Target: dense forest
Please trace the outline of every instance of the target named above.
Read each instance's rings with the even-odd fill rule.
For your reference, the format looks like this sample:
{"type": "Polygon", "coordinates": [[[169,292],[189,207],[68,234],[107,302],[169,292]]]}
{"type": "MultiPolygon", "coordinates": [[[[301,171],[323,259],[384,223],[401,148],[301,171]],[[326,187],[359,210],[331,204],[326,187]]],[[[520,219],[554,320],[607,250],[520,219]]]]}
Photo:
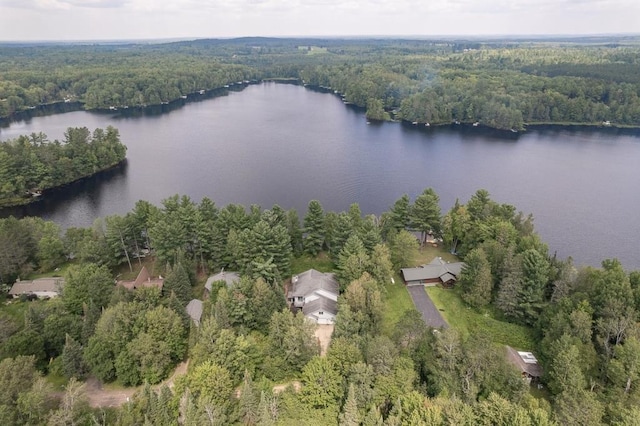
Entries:
{"type": "Polygon", "coordinates": [[[70,183],[114,166],[122,162],[126,155],[126,146],[121,143],[118,130],[110,126],[106,129],[97,129],[92,133],[86,128],[69,128],[65,133],[65,138],[62,142],[57,140],[49,141],[44,133],[33,134],[0,143],[0,206],[5,206],[26,203],[41,195],[42,191],[70,183]]]}
{"type": "Polygon", "coordinates": [[[640,46],[636,38],[625,38],[568,40],[395,40],[284,39],[252,38],[225,40],[200,40],[161,44],[86,45],[0,45],[0,117],[8,117],[18,111],[38,108],[49,103],[81,101],[86,109],[128,108],[162,104],[205,90],[218,89],[240,82],[271,78],[295,79],[301,83],[328,88],[343,96],[345,101],[366,108],[368,118],[378,120],[396,119],[432,125],[466,122],[501,129],[523,130],[526,125],[541,123],[640,126],[640,46]]]}
{"type": "Polygon", "coordinates": [[[307,425],[635,425],[640,417],[640,272],[626,272],[617,260],[605,260],[600,268],[575,268],[570,260],[556,259],[534,231],[532,217],[519,213],[513,205],[495,203],[483,189],[442,215],[437,194],[429,188],[413,200],[404,194],[382,216],[363,216],[356,203],[345,212],[326,212],[318,201],[311,201],[301,221],[294,210],[229,205],[220,207],[206,197],[198,203],[177,195],[164,200],[160,207],[141,200],[130,213],[98,219],[91,228],[69,228],[63,232],[54,224],[38,218],[0,219],[0,279],[6,288],[16,279],[58,271],[66,278],[61,296],[50,300],[11,300],[0,308],[0,424],[307,425]],[[456,323],[442,330],[429,329],[413,306],[397,272],[428,253],[454,258],[452,251],[466,263],[455,289],[433,289],[462,306],[461,316],[474,315],[477,325],[465,330],[456,323]],[[315,325],[285,307],[284,290],[290,276],[311,268],[335,272],[340,284],[337,316],[328,351],[323,355],[314,334],[315,325]],[[138,387],[134,395],[120,407],[90,407],[86,379],[138,387]],[[505,358],[504,344],[536,352],[545,371],[540,387],[528,385],[505,358]],[[202,297],[204,279],[221,268],[241,274],[240,281],[230,286],[215,282],[205,300],[201,324],[195,327],[183,308],[192,297],[202,297]],[[133,276],[143,264],[165,278],[164,287],[130,290],[114,285],[114,277],[133,276]],[[182,360],[189,360],[186,373],[176,377],[171,388],[164,381],[182,360]],[[423,243],[428,232],[442,239],[437,248],[423,243]],[[481,328],[492,321],[497,327],[481,328]]]}

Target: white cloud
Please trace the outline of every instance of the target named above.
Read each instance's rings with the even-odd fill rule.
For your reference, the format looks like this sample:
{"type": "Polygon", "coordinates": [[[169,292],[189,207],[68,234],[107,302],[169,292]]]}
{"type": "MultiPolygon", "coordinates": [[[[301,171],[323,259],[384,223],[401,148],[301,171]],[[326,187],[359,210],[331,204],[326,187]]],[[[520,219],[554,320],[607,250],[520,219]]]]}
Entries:
{"type": "Polygon", "coordinates": [[[244,35],[418,35],[443,34],[534,34],[640,32],[640,1],[636,0],[0,0],[0,39],[64,39],[203,37],[228,37],[244,35]]]}

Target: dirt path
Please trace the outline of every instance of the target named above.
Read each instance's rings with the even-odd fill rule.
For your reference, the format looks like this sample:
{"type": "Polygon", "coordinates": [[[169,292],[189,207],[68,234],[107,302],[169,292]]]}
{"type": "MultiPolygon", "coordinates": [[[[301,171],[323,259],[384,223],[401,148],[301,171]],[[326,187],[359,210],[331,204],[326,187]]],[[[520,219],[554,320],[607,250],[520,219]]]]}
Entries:
{"type": "MultiPolygon", "coordinates": [[[[142,388],[141,386],[133,388],[105,389],[100,381],[92,377],[85,382],[85,390],[89,403],[93,407],[119,407],[129,400],[135,393],[142,388]]],[[[176,378],[187,373],[188,361],[179,364],[171,376],[160,384],[153,386],[153,389],[158,389],[164,385],[172,389],[176,378]]]]}
{"type": "Polygon", "coordinates": [[[325,356],[329,346],[334,328],[334,324],[328,324],[326,325],[317,325],[316,332],[315,330],[315,335],[318,340],[320,344],[321,350],[321,356],[325,356]]]}

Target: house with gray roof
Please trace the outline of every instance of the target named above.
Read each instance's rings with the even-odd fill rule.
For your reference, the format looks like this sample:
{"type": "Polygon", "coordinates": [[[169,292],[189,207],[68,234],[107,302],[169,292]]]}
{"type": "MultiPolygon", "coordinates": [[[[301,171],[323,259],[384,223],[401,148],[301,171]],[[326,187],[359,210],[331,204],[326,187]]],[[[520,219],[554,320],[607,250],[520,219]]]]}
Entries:
{"type": "Polygon", "coordinates": [[[208,295],[210,294],[214,282],[223,281],[226,283],[227,288],[231,288],[232,286],[240,280],[240,276],[237,272],[227,271],[222,270],[220,273],[210,276],[207,280],[205,284],[205,294],[208,295]]]}
{"type": "Polygon", "coordinates": [[[287,295],[287,302],[292,309],[301,310],[306,317],[311,319],[319,324],[333,324],[337,311],[337,300],[339,293],[339,284],[333,273],[324,273],[311,269],[298,275],[293,276],[291,280],[291,285],[287,295]]]}
{"type": "Polygon", "coordinates": [[[440,257],[436,257],[433,261],[415,268],[405,268],[401,269],[401,274],[407,286],[423,285],[428,286],[434,286],[441,283],[443,286],[450,287],[454,285],[460,275],[464,262],[456,262],[450,263],[445,261],[440,257]]]}
{"type": "Polygon", "coordinates": [[[196,299],[192,299],[187,305],[185,309],[190,318],[191,318],[196,326],[200,326],[200,322],[203,312],[203,301],[196,299]]]}
{"type": "Polygon", "coordinates": [[[55,297],[59,295],[64,284],[64,279],[60,277],[47,277],[33,280],[27,280],[23,281],[19,280],[11,287],[9,294],[13,297],[18,297],[22,295],[34,295],[39,298],[51,297],[55,297]]]}

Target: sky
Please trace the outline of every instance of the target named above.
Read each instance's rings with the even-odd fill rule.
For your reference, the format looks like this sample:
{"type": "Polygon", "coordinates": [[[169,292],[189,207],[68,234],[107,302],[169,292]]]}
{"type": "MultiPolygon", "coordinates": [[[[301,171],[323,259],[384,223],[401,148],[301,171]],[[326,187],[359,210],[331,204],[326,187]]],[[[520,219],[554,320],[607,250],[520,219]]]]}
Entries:
{"type": "Polygon", "coordinates": [[[0,0],[0,41],[35,40],[111,40],[239,37],[244,36],[366,36],[509,35],[566,35],[640,33],[640,0],[634,0],[0,0]]]}

